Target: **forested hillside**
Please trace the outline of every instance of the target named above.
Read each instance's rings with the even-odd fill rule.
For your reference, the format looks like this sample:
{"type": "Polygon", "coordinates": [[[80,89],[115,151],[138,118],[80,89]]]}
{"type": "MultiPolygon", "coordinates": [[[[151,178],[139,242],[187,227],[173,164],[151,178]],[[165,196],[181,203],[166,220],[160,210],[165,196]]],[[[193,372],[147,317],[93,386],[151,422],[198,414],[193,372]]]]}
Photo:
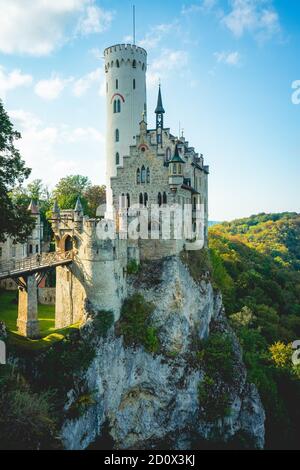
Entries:
{"type": "Polygon", "coordinates": [[[300,448],[300,420],[299,404],[300,390],[300,368],[292,362],[293,351],[291,343],[296,340],[300,340],[300,215],[295,213],[282,213],[280,214],[264,214],[211,226],[209,234],[209,243],[214,283],[222,291],[227,315],[238,335],[244,351],[244,359],[248,369],[249,379],[258,386],[267,413],[266,432],[266,448],[300,448]]]}

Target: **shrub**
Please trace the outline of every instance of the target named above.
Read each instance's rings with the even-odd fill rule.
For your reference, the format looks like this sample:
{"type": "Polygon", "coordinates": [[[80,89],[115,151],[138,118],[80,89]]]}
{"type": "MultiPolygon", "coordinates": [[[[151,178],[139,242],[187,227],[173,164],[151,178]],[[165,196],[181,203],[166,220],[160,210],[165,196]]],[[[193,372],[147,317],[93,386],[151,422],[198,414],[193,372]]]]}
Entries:
{"type": "Polygon", "coordinates": [[[113,312],[109,311],[99,311],[93,321],[94,327],[98,335],[105,337],[107,334],[109,330],[114,323],[114,316],[113,312]]]}
{"type": "Polygon", "coordinates": [[[129,261],[127,265],[127,273],[130,274],[135,274],[139,272],[140,268],[140,266],[135,259],[133,259],[129,261]]]}
{"type": "Polygon", "coordinates": [[[207,274],[207,273],[211,274],[212,268],[210,260],[209,253],[207,249],[203,248],[203,249],[196,251],[182,251],[180,255],[181,260],[188,268],[191,275],[193,279],[197,282],[201,281],[207,274]]]}
{"type": "Polygon", "coordinates": [[[209,376],[214,377],[218,374],[222,380],[228,382],[232,382],[234,369],[234,355],[231,338],[227,335],[220,333],[211,333],[208,339],[202,343],[203,349],[197,352],[196,356],[201,365],[202,365],[209,376]]]}
{"type": "Polygon", "coordinates": [[[84,393],[77,398],[70,408],[68,412],[68,417],[72,419],[76,419],[83,415],[88,409],[96,403],[91,393],[84,393]]]}
{"type": "Polygon", "coordinates": [[[147,302],[141,294],[134,294],[134,295],[125,300],[121,310],[121,316],[117,326],[117,332],[124,336],[124,341],[126,345],[143,345],[148,352],[157,352],[159,348],[159,341],[156,328],[151,325],[151,315],[154,309],[154,307],[152,303],[147,302]]]}
{"type": "Polygon", "coordinates": [[[200,405],[203,409],[203,413],[207,420],[211,422],[229,415],[230,413],[230,402],[228,393],[220,388],[216,382],[213,378],[206,374],[203,379],[198,386],[198,397],[200,405]]]}
{"type": "Polygon", "coordinates": [[[51,404],[51,396],[49,392],[35,393],[32,392],[29,385],[23,376],[15,372],[13,368],[9,366],[2,366],[0,370],[0,449],[38,449],[54,446],[54,436],[56,425],[51,404]]]}

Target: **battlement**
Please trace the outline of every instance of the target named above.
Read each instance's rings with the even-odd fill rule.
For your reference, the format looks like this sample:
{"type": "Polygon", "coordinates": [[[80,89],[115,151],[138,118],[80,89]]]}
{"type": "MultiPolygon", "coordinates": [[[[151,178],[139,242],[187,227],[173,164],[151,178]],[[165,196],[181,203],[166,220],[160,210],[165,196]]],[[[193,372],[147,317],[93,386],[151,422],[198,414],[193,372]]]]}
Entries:
{"type": "Polygon", "coordinates": [[[105,49],[104,52],[105,59],[112,54],[119,53],[119,52],[123,53],[124,51],[132,54],[134,53],[142,55],[146,58],[147,57],[147,53],[145,49],[139,46],[138,46],[131,44],[116,44],[105,49]]]}
{"type": "Polygon", "coordinates": [[[105,70],[107,73],[110,68],[119,68],[124,65],[129,65],[135,68],[140,67],[144,70],[146,70],[147,64],[147,53],[144,49],[134,45],[126,44],[121,44],[113,46],[104,50],[105,62],[105,70]]]}

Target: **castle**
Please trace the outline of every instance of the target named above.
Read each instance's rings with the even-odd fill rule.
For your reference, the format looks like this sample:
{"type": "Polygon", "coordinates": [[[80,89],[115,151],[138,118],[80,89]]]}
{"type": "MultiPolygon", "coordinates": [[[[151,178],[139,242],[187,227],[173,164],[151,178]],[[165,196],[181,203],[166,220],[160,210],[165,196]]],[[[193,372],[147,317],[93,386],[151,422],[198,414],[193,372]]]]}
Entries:
{"type": "Polygon", "coordinates": [[[107,204],[104,219],[101,210],[98,218],[90,219],[83,214],[79,199],[74,210],[61,211],[57,205],[53,208],[52,227],[56,241],[56,249],[63,252],[73,249],[76,255],[71,266],[57,266],[56,297],[56,327],[60,328],[82,320],[86,298],[99,310],[111,310],[118,319],[122,303],[127,294],[126,276],[128,264],[133,260],[138,263],[142,260],[165,257],[178,254],[184,249],[201,249],[207,242],[208,212],[208,166],[204,165],[203,155],[196,153],[183,136],[176,138],[164,124],[165,110],[163,106],[161,87],[159,86],[156,111],[156,125],[154,129],[147,129],[147,107],[146,84],[147,54],[144,49],[135,45],[119,44],[104,49],[105,63],[107,120],[106,156],[107,204]],[[171,224],[170,237],[163,237],[162,226],[165,216],[163,210],[169,207],[184,210],[185,206],[192,208],[187,214],[193,230],[192,235],[173,236],[177,223],[170,215],[171,224]],[[142,217],[146,217],[147,236],[127,237],[126,229],[136,216],[139,225],[143,225],[142,217]],[[115,237],[107,236],[113,224],[115,237]],[[196,218],[200,208],[202,216],[199,224],[196,218]]]}
{"type": "Polygon", "coordinates": [[[127,295],[127,275],[130,264],[138,265],[141,261],[164,258],[177,255],[184,250],[198,250],[207,245],[208,211],[208,166],[204,165],[203,155],[196,153],[183,136],[175,137],[164,124],[165,113],[160,85],[155,113],[156,123],[155,129],[147,129],[146,73],[147,67],[147,52],[136,45],[118,44],[104,50],[105,64],[107,116],[107,136],[106,140],[107,202],[105,208],[99,207],[96,218],[92,219],[84,215],[79,197],[74,210],[60,210],[56,202],[53,208],[51,222],[55,240],[56,253],[40,254],[40,244],[35,240],[40,239],[40,218],[36,207],[32,203],[30,209],[36,219],[36,229],[28,243],[29,251],[23,262],[11,262],[9,268],[0,275],[1,279],[13,278],[19,287],[19,303],[18,326],[21,333],[32,338],[39,336],[37,297],[37,287],[49,269],[56,267],[55,327],[62,328],[85,320],[87,301],[98,311],[112,311],[116,321],[119,317],[122,304],[127,295]]]}

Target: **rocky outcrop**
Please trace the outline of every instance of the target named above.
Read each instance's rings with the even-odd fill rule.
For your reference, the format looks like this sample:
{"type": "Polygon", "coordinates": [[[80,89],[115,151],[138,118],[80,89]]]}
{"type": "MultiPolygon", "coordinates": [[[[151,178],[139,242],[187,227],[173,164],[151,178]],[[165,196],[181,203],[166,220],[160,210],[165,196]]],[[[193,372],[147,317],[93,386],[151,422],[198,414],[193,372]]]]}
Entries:
{"type": "MultiPolygon", "coordinates": [[[[256,387],[248,382],[239,344],[224,315],[221,296],[213,291],[211,283],[206,279],[196,283],[190,275],[187,267],[176,256],[160,261],[145,263],[141,272],[128,281],[128,294],[140,293],[155,306],[151,319],[157,329],[161,345],[159,353],[151,354],[141,346],[125,346],[123,337],[116,335],[113,327],[106,338],[93,338],[93,320],[89,318],[81,334],[91,335],[95,342],[96,356],[85,375],[84,382],[93,395],[93,404],[78,418],[65,421],[61,431],[64,447],[68,449],[85,449],[108,428],[116,448],[161,448],[165,445],[172,449],[197,448],[197,442],[203,439],[212,439],[217,436],[226,442],[239,432],[245,433],[251,440],[255,448],[262,448],[264,444],[264,412],[256,387]],[[230,337],[234,353],[234,373],[232,383],[226,385],[230,400],[230,412],[225,416],[209,422],[199,398],[199,385],[203,380],[205,372],[195,361],[195,345],[200,340],[208,337],[211,331],[222,333],[230,337]]],[[[72,406],[72,392],[70,392],[67,407],[72,406]]]]}

